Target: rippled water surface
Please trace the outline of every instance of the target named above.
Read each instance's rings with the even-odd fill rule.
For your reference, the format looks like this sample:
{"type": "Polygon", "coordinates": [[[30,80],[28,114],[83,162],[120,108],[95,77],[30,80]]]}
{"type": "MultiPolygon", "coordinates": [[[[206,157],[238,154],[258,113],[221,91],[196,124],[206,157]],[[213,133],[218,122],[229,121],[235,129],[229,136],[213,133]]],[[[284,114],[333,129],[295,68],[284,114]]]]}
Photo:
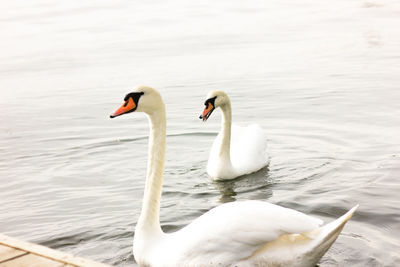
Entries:
{"type": "Polygon", "coordinates": [[[131,251],[134,229],[140,210],[146,168],[148,124],[144,114],[134,114],[111,120],[107,115],[122,103],[123,96],[137,84],[146,84],[159,89],[166,103],[168,120],[166,166],[161,211],[161,221],[164,231],[175,231],[209,209],[224,202],[248,199],[260,199],[299,210],[329,222],[359,202],[360,207],[337,241],[320,262],[320,266],[400,266],[400,32],[400,2],[392,0],[286,1],[140,1],[25,1],[2,1],[0,12],[0,232],[98,261],[121,266],[135,266],[131,251]],[[209,148],[220,127],[219,110],[205,124],[198,119],[207,92],[212,89],[223,89],[230,95],[233,108],[233,121],[239,124],[258,122],[267,131],[271,161],[268,169],[225,183],[211,182],[205,171],[209,148]]]}

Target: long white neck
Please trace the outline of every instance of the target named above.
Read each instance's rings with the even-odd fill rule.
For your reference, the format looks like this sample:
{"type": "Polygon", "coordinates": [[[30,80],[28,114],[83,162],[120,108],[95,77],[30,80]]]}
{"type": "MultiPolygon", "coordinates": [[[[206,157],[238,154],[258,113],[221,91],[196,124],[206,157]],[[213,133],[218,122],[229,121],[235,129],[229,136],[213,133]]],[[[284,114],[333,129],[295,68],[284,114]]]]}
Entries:
{"type": "Polygon", "coordinates": [[[222,136],[219,153],[220,158],[227,162],[231,164],[230,156],[231,134],[231,127],[232,119],[231,104],[229,100],[224,104],[225,105],[220,106],[222,113],[222,128],[221,132],[222,136]]]}
{"type": "Polygon", "coordinates": [[[148,154],[147,174],[142,207],[141,213],[138,221],[137,228],[144,230],[148,230],[154,233],[158,232],[162,232],[159,219],[160,202],[162,189],[166,139],[166,122],[165,107],[163,103],[161,103],[160,107],[151,114],[147,114],[149,119],[150,127],[149,147],[148,154]]]}

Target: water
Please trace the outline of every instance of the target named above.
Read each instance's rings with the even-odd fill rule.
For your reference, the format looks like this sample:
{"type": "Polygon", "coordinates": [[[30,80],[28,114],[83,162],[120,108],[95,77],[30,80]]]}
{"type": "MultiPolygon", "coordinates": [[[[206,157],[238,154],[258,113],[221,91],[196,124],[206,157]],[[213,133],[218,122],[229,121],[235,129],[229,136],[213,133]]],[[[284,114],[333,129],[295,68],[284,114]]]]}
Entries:
{"type": "Polygon", "coordinates": [[[121,266],[134,266],[131,248],[135,226],[140,210],[145,174],[148,127],[144,114],[135,114],[111,120],[107,116],[122,103],[123,97],[134,85],[147,84],[162,92],[167,108],[167,146],[165,179],[161,210],[161,222],[164,231],[175,231],[209,209],[224,202],[247,199],[261,199],[308,213],[329,222],[357,203],[361,206],[337,241],[320,262],[319,266],[400,266],[400,182],[400,74],[400,3],[394,0],[380,1],[254,1],[247,3],[240,1],[205,1],[194,4],[187,1],[57,1],[41,0],[33,2],[19,0],[3,2],[0,14],[0,119],[0,232],[84,257],[121,266]],[[205,172],[209,149],[221,123],[217,110],[205,125],[198,119],[207,92],[212,89],[223,89],[229,93],[233,107],[233,120],[238,123],[258,122],[269,135],[270,167],[257,173],[226,183],[212,182],[205,172]]]}

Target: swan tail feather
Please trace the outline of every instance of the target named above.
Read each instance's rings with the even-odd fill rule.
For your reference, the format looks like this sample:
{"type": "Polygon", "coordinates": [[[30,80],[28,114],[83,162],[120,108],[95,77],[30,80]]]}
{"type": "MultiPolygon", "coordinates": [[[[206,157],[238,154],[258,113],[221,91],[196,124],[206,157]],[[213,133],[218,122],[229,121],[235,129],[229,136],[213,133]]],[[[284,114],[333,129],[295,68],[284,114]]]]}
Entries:
{"type": "MultiPolygon", "coordinates": [[[[341,232],[344,226],[352,216],[359,205],[358,204],[346,213],[332,222],[316,229],[302,234],[290,234],[282,236],[276,240],[266,244],[253,253],[250,257],[243,259],[245,262],[250,261],[255,266],[264,266],[263,263],[268,262],[275,262],[279,266],[295,266],[299,267],[308,266],[315,266],[322,257],[335,241],[341,232]],[[280,265],[277,263],[285,263],[284,265],[280,265]]],[[[242,266],[240,263],[238,266],[242,266]]]]}
{"type": "Polygon", "coordinates": [[[309,257],[315,259],[319,259],[313,264],[317,264],[319,260],[326,252],[332,245],[338,237],[347,222],[353,215],[359,205],[358,204],[343,215],[337,219],[317,229],[310,232],[304,233],[303,235],[309,238],[313,239],[313,245],[311,246],[308,254],[310,254],[309,257]]]}

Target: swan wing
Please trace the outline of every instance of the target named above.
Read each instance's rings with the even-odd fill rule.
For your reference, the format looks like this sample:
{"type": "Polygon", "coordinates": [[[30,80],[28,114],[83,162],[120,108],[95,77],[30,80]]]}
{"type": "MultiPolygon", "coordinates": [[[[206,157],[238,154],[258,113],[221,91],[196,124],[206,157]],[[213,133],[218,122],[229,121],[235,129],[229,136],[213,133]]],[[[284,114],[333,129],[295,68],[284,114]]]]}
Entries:
{"type": "Polygon", "coordinates": [[[321,225],[322,221],[299,212],[262,201],[244,201],[224,204],[213,209],[199,217],[186,227],[175,233],[169,235],[165,244],[166,250],[174,247],[173,251],[167,252],[171,257],[175,257],[176,262],[183,262],[187,265],[218,264],[232,264],[252,255],[258,249],[267,243],[275,240],[285,234],[303,233],[315,229],[321,225]]]}
{"type": "Polygon", "coordinates": [[[234,124],[232,126],[231,149],[231,158],[232,164],[236,171],[241,175],[250,173],[258,170],[265,166],[269,163],[269,159],[267,151],[267,136],[263,129],[257,124],[252,124],[246,127],[239,126],[234,124]]]}

